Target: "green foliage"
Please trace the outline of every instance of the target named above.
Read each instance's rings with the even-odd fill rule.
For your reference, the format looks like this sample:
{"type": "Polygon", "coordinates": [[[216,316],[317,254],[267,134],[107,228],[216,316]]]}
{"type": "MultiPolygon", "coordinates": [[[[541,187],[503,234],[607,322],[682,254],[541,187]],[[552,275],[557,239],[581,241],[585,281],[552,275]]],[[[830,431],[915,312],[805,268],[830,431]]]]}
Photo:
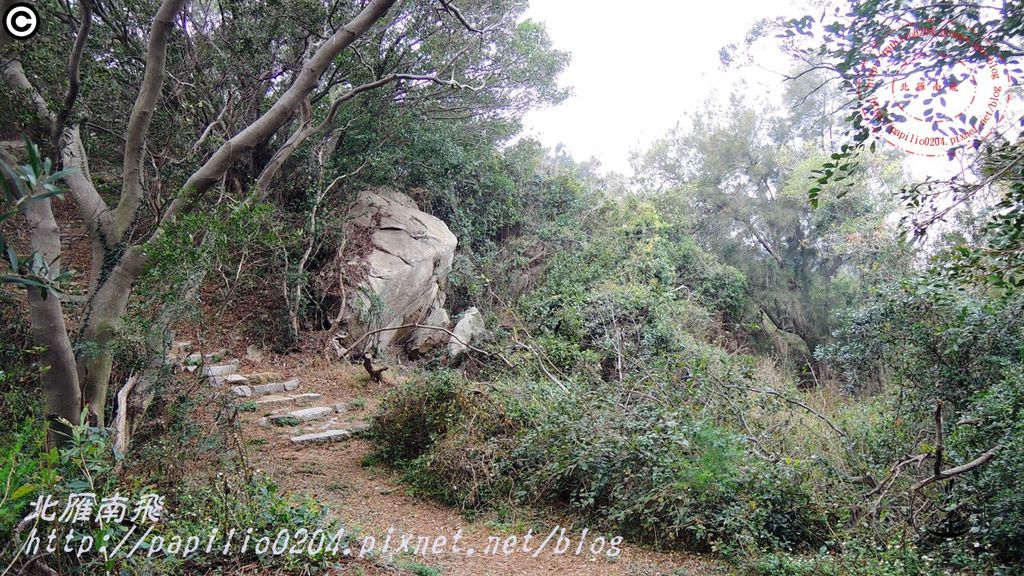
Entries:
{"type": "Polygon", "coordinates": [[[480,401],[487,395],[483,385],[471,384],[454,372],[442,370],[416,378],[390,394],[382,404],[389,407],[375,416],[372,434],[379,444],[374,459],[405,467],[405,477],[417,491],[449,503],[469,507],[481,506],[492,498],[509,494],[508,480],[496,474],[504,445],[514,434],[521,423],[510,417],[503,405],[480,401]]]}
{"type": "MultiPolygon", "coordinates": [[[[283,493],[269,476],[260,472],[226,466],[218,473],[194,474],[189,482],[167,482],[151,472],[149,467],[167,460],[167,453],[158,453],[157,446],[150,446],[147,452],[155,461],[124,462],[112,449],[108,429],[73,426],[70,441],[64,447],[44,450],[45,430],[27,421],[0,454],[0,475],[6,488],[0,494],[0,533],[15,534],[14,528],[31,510],[36,497],[49,494],[63,503],[71,493],[92,492],[99,498],[120,494],[134,497],[144,492],[163,495],[166,499],[162,521],[153,528],[152,537],[162,537],[167,541],[176,536],[204,535],[215,527],[222,535],[233,529],[252,527],[255,534],[275,535],[282,529],[324,530],[332,538],[339,528],[327,521],[327,510],[310,498],[296,498],[283,493]],[[127,472],[115,472],[115,465],[127,465],[127,472]]],[[[328,560],[324,555],[257,555],[251,546],[248,551],[227,556],[196,554],[187,559],[161,554],[153,556],[138,554],[132,559],[121,557],[107,560],[96,551],[80,558],[59,550],[45,559],[48,565],[64,573],[73,568],[88,573],[108,571],[129,574],[174,574],[232,570],[247,563],[257,562],[282,573],[295,573],[324,568],[328,560]]],[[[94,525],[93,537],[110,536],[111,541],[119,541],[127,535],[131,521],[120,524],[94,525]]],[[[13,555],[25,534],[23,529],[4,552],[4,563],[16,561],[13,555]]],[[[55,528],[64,536],[72,526],[59,521],[39,526],[46,529],[55,528]]],[[[171,443],[178,457],[193,441],[171,443]]],[[[23,565],[26,559],[22,557],[15,566],[23,565]]]]}
{"type": "MultiPolygon", "coordinates": [[[[1022,503],[1019,492],[1008,488],[1008,482],[1024,473],[1024,461],[1019,457],[1022,434],[1021,420],[1024,397],[1020,374],[1024,371],[1021,314],[1023,303],[1019,296],[995,296],[959,285],[934,271],[879,292],[868,305],[848,315],[837,343],[824,351],[838,365],[844,367],[852,386],[866,386],[879,379],[883,370],[887,381],[901,386],[900,418],[912,424],[900,440],[888,446],[887,456],[875,462],[879,469],[908,450],[930,453],[934,440],[928,424],[936,401],[944,402],[947,468],[970,461],[997,446],[997,457],[976,471],[949,482],[948,489],[931,494],[940,510],[928,519],[934,531],[958,535],[939,547],[951,555],[958,550],[989,552],[1001,561],[1018,562],[1024,555],[1024,522],[1019,512],[1022,503]]],[[[879,429],[895,434],[892,424],[879,423],[879,429]]],[[[922,549],[937,547],[937,542],[922,542],[922,549]]]]}
{"type": "Polygon", "coordinates": [[[735,315],[745,304],[745,277],[734,269],[717,263],[672,223],[666,223],[653,204],[635,199],[606,208],[589,236],[572,238],[574,249],[560,252],[547,268],[542,282],[519,302],[524,321],[530,325],[558,368],[570,374],[594,373],[599,365],[605,379],[611,378],[610,365],[622,363],[620,356],[631,359],[616,377],[638,376],[636,359],[652,359],[659,355],[683,352],[693,336],[708,336],[713,328],[713,314],[735,315]]]}
{"type": "MultiPolygon", "coordinates": [[[[26,164],[12,166],[0,159],[0,226],[26,209],[26,203],[48,201],[52,198],[62,198],[63,190],[59,183],[64,176],[71,173],[72,169],[56,171],[49,157],[43,158],[37,145],[26,139],[28,160],[26,164]]],[[[0,227],[0,257],[10,273],[0,275],[0,285],[7,284],[19,285],[27,289],[39,290],[44,299],[51,293],[60,294],[61,285],[71,278],[71,271],[60,271],[58,263],[45,260],[43,254],[18,255],[14,246],[9,244],[0,227]]]]}
{"type": "Polygon", "coordinates": [[[770,466],[748,455],[742,437],[687,410],[649,402],[628,408],[621,406],[607,388],[577,389],[566,395],[556,395],[548,384],[517,381],[486,387],[468,382],[448,372],[421,376],[389,396],[374,423],[373,434],[379,445],[375,458],[401,467],[415,491],[474,510],[510,499],[524,503],[559,504],[628,536],[695,548],[737,552],[761,546],[817,546],[825,517],[804,486],[805,472],[787,465],[770,466]]]}

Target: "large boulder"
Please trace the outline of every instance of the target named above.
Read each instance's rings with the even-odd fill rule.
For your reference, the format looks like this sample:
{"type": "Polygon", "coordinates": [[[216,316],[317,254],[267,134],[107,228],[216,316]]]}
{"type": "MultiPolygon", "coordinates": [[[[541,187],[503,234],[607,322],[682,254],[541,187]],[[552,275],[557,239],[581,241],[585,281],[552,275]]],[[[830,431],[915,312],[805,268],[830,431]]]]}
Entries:
{"type": "MultiPolygon", "coordinates": [[[[359,234],[371,234],[371,245],[365,257],[365,278],[357,291],[348,315],[342,345],[347,347],[368,331],[417,323],[445,327],[449,325],[448,315],[444,308],[447,277],[451,269],[458,240],[442,220],[421,211],[411,197],[391,189],[383,188],[361,192],[347,212],[346,220],[349,238],[359,234]]],[[[404,345],[420,353],[445,342],[444,333],[437,330],[407,329],[386,330],[364,339],[352,353],[379,350],[391,344],[404,345]]]]}

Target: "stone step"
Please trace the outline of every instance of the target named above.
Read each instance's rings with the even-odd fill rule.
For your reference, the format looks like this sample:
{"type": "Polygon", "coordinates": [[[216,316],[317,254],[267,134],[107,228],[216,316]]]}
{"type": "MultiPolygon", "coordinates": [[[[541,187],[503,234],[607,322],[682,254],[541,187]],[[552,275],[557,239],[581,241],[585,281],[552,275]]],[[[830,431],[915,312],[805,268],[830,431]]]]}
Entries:
{"type": "Polygon", "coordinates": [[[318,393],[302,393],[304,394],[292,395],[271,394],[265,396],[259,397],[253,402],[256,406],[265,407],[271,407],[288,404],[307,405],[322,398],[322,395],[318,393]]]}
{"type": "Polygon", "coordinates": [[[324,443],[343,440],[351,437],[351,433],[347,430],[335,429],[291,437],[290,441],[295,444],[311,444],[324,443]]]}
{"type": "Polygon", "coordinates": [[[290,441],[295,444],[322,443],[342,440],[354,437],[365,435],[370,428],[369,422],[356,421],[349,424],[342,428],[338,427],[291,437],[290,441]]]}
{"type": "Polygon", "coordinates": [[[300,382],[298,378],[294,378],[283,382],[276,382],[264,384],[244,385],[234,386],[231,390],[236,396],[243,397],[254,397],[278,394],[278,395],[296,390],[299,386],[300,382]]]}
{"type": "Polygon", "coordinates": [[[285,377],[281,374],[276,372],[264,372],[260,373],[255,373],[242,375],[252,384],[265,384],[275,382],[283,381],[285,377]]]}
{"type": "Polygon", "coordinates": [[[293,411],[286,413],[268,416],[269,423],[281,426],[290,425],[296,425],[300,423],[323,419],[335,413],[334,407],[317,406],[293,411]]]}
{"type": "Polygon", "coordinates": [[[216,386],[221,386],[225,385],[232,386],[236,386],[245,385],[249,383],[248,379],[239,374],[233,373],[223,376],[210,376],[209,378],[210,382],[216,386]]]}
{"type": "Polygon", "coordinates": [[[221,362],[227,357],[228,351],[223,349],[218,351],[209,353],[193,352],[184,357],[183,363],[187,365],[197,366],[201,364],[212,364],[221,362]]]}
{"type": "Polygon", "coordinates": [[[168,358],[172,358],[175,361],[182,360],[192,352],[192,343],[187,341],[175,341],[170,344],[168,351],[168,358]]]}
{"type": "Polygon", "coordinates": [[[228,363],[208,365],[204,366],[202,370],[202,375],[207,377],[216,376],[226,376],[237,372],[239,365],[237,361],[228,363]]]}

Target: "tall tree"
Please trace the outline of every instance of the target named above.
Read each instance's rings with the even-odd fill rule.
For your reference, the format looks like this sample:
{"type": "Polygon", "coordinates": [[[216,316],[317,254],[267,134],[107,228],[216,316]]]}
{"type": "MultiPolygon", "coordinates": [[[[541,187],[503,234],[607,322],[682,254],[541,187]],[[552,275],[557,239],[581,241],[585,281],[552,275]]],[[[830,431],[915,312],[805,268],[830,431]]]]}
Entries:
{"type": "Polygon", "coordinates": [[[826,154],[820,147],[829,124],[812,121],[801,111],[784,114],[750,108],[740,98],[733,96],[727,109],[716,110],[710,103],[704,112],[693,114],[688,130],[675,130],[636,160],[637,182],[642,189],[664,189],[684,197],[693,214],[694,236],[708,249],[746,274],[751,299],[762,324],[797,338],[796,368],[812,368],[815,377],[822,374],[814,353],[830,336],[834,311],[847,304],[853,292],[851,284],[868,262],[892,246],[892,236],[884,221],[887,211],[881,190],[896,181],[898,174],[886,174],[880,165],[873,168],[874,181],[866,178],[842,198],[831,198],[814,209],[807,201],[805,184],[812,169],[822,162],[826,154]]]}

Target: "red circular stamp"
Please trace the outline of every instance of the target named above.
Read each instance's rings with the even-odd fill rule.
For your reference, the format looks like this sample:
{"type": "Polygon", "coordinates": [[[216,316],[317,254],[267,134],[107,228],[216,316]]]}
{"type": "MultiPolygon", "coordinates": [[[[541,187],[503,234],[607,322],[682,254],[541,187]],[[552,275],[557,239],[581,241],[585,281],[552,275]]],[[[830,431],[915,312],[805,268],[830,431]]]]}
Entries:
{"type": "Polygon", "coordinates": [[[903,151],[918,155],[952,157],[958,149],[992,133],[1004,119],[1003,108],[1010,96],[1010,76],[994,48],[985,45],[952,26],[927,23],[909,23],[875,46],[875,51],[856,70],[855,83],[864,119],[876,137],[903,151]]]}

